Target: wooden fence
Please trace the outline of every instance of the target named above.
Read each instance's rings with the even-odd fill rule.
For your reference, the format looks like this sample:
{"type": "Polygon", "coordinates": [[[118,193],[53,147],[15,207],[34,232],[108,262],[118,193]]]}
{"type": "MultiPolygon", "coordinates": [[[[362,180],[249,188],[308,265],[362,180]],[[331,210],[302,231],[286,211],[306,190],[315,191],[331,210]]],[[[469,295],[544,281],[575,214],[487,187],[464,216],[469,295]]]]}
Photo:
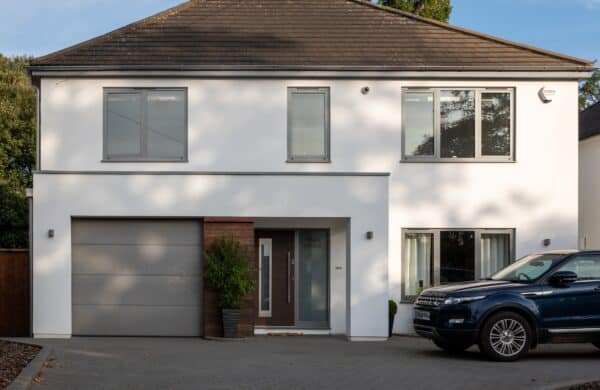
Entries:
{"type": "Polygon", "coordinates": [[[30,333],[30,288],[29,284],[30,278],[28,250],[14,250],[0,249],[0,337],[28,337],[30,333]]]}

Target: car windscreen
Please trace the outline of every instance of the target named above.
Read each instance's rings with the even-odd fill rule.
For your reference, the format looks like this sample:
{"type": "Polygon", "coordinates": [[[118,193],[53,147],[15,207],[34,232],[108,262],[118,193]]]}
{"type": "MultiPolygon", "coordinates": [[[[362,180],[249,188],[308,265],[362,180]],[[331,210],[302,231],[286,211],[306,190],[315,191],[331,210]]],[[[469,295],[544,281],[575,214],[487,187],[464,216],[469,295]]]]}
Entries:
{"type": "Polygon", "coordinates": [[[564,258],[565,254],[539,254],[535,255],[530,255],[523,258],[492,275],[490,279],[494,280],[498,280],[518,282],[531,282],[539,278],[553,266],[557,262],[564,258]]]}

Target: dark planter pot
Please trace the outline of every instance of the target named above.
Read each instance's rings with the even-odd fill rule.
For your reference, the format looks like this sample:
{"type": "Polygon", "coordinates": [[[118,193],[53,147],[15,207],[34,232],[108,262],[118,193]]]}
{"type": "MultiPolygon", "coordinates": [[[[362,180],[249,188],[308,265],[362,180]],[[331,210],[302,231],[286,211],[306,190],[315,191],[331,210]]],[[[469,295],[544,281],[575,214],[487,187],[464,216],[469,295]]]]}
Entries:
{"type": "Polygon", "coordinates": [[[222,316],[224,332],[224,338],[233,338],[237,337],[237,330],[240,317],[240,309],[222,309],[222,316]]]}
{"type": "Polygon", "coordinates": [[[390,315],[389,318],[389,337],[392,337],[393,326],[394,324],[395,314],[394,316],[390,315]]]}

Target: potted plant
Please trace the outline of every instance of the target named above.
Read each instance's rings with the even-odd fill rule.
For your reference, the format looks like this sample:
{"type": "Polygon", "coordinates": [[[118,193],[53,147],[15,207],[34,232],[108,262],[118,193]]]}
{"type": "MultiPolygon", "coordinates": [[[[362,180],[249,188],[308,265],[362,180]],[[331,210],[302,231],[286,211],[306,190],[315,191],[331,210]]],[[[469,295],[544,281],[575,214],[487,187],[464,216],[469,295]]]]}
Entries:
{"type": "Polygon", "coordinates": [[[215,239],[208,247],[205,252],[204,263],[205,263],[204,278],[206,285],[216,292],[218,304],[222,312],[224,337],[229,338],[236,337],[240,314],[240,308],[245,298],[254,288],[254,283],[253,271],[249,264],[251,254],[248,248],[232,237],[224,236],[215,239]]]}
{"type": "Polygon", "coordinates": [[[392,300],[388,300],[389,314],[389,337],[393,336],[392,335],[394,320],[398,308],[396,303],[392,300]]]}

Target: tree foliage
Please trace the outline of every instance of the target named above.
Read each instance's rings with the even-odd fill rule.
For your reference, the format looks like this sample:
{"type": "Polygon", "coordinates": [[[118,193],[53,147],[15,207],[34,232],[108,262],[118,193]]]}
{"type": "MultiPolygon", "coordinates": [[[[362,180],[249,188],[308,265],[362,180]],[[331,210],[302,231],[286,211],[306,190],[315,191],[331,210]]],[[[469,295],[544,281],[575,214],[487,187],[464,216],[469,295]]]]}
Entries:
{"type": "Polygon", "coordinates": [[[253,271],[249,264],[251,257],[250,251],[237,240],[232,237],[224,236],[215,239],[206,250],[204,259],[205,263],[204,278],[207,286],[216,292],[219,305],[222,309],[239,309],[241,306],[245,297],[254,290],[254,282],[253,271]]]}
{"type": "Polygon", "coordinates": [[[421,16],[444,22],[448,22],[453,7],[450,4],[450,0],[379,0],[379,4],[386,6],[395,8],[421,16]]]}
{"type": "Polygon", "coordinates": [[[26,73],[26,66],[29,59],[25,57],[6,58],[0,54],[0,247],[9,248],[26,248],[28,241],[27,231],[28,217],[27,199],[25,193],[26,188],[32,186],[32,171],[35,161],[35,132],[36,100],[35,93],[26,73]]]}
{"type": "Polygon", "coordinates": [[[579,106],[582,111],[594,104],[600,101],[600,69],[596,69],[593,74],[591,78],[582,82],[580,86],[579,95],[579,106]]]}

